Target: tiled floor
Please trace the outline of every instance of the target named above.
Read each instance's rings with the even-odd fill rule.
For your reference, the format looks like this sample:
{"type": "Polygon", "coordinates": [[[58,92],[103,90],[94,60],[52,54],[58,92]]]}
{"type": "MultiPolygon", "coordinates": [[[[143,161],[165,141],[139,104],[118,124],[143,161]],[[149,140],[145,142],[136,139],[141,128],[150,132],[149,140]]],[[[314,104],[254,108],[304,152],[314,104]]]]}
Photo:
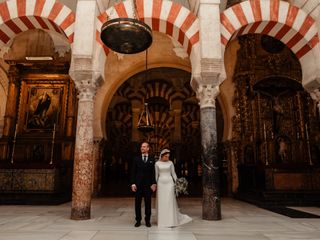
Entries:
{"type": "MultiPolygon", "coordinates": [[[[177,228],[161,229],[156,226],[153,213],[153,227],[147,228],[143,225],[138,228],[134,228],[134,200],[130,198],[105,198],[103,199],[93,199],[92,204],[92,216],[91,220],[79,221],[70,220],[70,203],[54,206],[22,206],[4,205],[0,206],[0,240],[246,240],[285,240],[289,239],[314,240],[320,240],[320,219],[294,219],[261,209],[249,204],[232,199],[222,199],[222,221],[206,221],[201,219],[201,198],[189,198],[179,199],[179,205],[182,212],[187,214],[193,218],[192,222],[177,228]]],[[[299,210],[305,210],[319,215],[319,208],[313,208],[299,208],[299,210]]]]}

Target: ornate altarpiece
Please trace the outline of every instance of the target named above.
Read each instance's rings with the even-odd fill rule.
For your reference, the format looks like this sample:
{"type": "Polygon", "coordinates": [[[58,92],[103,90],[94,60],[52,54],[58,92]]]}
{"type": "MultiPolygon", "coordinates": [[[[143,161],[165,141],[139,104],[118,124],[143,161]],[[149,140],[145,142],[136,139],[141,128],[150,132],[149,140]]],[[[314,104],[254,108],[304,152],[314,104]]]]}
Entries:
{"type": "Polygon", "coordinates": [[[307,92],[303,90],[301,83],[302,74],[299,62],[291,51],[279,41],[267,36],[250,34],[239,38],[240,49],[237,57],[242,61],[237,61],[233,78],[235,93],[233,102],[236,114],[233,119],[233,140],[227,143],[226,147],[234,153],[232,158],[238,167],[239,191],[287,191],[320,190],[319,162],[320,156],[319,139],[319,114],[313,101],[307,92]]]}
{"type": "Polygon", "coordinates": [[[4,134],[0,141],[0,191],[2,195],[1,202],[12,202],[12,195],[16,202],[23,201],[31,203],[51,203],[69,200],[71,195],[73,153],[74,149],[77,102],[75,85],[68,75],[69,64],[57,64],[49,62],[33,63],[20,63],[10,62],[10,69],[9,76],[11,87],[8,96],[5,120],[4,134]]]}

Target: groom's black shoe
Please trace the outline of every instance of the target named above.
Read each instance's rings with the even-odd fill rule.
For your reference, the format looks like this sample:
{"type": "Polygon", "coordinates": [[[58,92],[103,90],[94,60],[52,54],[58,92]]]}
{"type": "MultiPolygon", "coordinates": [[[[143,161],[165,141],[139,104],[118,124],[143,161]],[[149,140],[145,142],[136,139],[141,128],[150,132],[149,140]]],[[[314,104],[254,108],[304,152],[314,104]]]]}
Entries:
{"type": "Polygon", "coordinates": [[[137,221],[134,226],[137,227],[139,227],[141,224],[141,222],[139,221],[137,221]]]}
{"type": "Polygon", "coordinates": [[[147,221],[146,223],[146,227],[151,227],[151,225],[150,221],[147,221]]]}

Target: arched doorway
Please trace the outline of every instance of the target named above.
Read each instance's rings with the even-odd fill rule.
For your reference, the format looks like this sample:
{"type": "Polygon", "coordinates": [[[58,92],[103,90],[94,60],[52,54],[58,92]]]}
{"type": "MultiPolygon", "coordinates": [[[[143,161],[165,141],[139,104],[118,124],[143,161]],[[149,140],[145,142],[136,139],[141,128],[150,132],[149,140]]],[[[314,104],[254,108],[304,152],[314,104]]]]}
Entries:
{"type": "MultiPolygon", "coordinates": [[[[172,153],[171,158],[175,165],[176,172],[179,177],[186,177],[189,183],[189,194],[192,196],[200,196],[202,193],[202,170],[200,142],[200,118],[198,101],[190,85],[190,73],[179,69],[162,67],[160,68],[155,68],[136,74],[123,83],[113,96],[111,103],[108,109],[108,114],[106,122],[107,130],[107,140],[103,149],[102,166],[102,186],[101,195],[114,196],[127,196],[131,194],[129,186],[131,163],[133,156],[139,152],[139,146],[140,142],[145,140],[149,141],[151,145],[152,153],[157,157],[162,148],[170,148],[172,153]],[[137,128],[138,119],[143,109],[144,103],[148,103],[148,107],[155,127],[154,130],[148,133],[139,132],[137,128]]],[[[223,131],[223,120],[220,105],[217,103],[218,133],[218,138],[220,143],[223,131]]]]}

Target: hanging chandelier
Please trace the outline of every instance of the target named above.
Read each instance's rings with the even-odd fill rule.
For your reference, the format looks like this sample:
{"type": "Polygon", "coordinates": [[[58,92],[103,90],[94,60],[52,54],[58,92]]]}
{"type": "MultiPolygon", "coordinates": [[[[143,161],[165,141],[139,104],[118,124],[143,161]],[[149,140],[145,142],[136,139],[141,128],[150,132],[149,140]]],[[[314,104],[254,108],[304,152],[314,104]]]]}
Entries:
{"type": "Polygon", "coordinates": [[[152,31],[150,27],[142,21],[139,20],[136,16],[136,4],[135,0],[132,0],[133,18],[118,18],[112,19],[106,22],[102,25],[100,37],[103,43],[109,48],[116,52],[126,54],[131,54],[138,53],[145,50],[151,46],[152,42],[152,31]]]}

